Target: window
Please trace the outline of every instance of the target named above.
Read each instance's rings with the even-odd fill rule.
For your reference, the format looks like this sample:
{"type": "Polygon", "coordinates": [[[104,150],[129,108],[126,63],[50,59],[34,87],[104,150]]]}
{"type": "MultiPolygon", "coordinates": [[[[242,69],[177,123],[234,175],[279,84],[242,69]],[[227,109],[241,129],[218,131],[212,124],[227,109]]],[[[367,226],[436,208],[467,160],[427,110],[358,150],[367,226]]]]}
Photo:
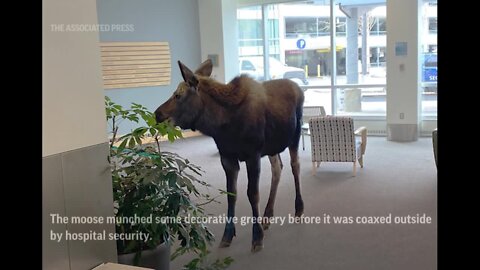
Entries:
{"type": "Polygon", "coordinates": [[[335,8],[335,43],[332,49],[331,30],[331,20],[330,1],[314,1],[300,3],[268,4],[247,8],[240,8],[236,11],[239,22],[239,60],[241,72],[259,80],[284,77],[291,79],[306,89],[305,94],[305,106],[323,106],[328,114],[385,116],[386,110],[386,73],[385,69],[386,33],[386,5],[364,7],[362,3],[358,3],[357,12],[358,16],[350,21],[336,4],[335,8]],[[351,45],[352,40],[347,37],[347,23],[358,21],[358,33],[359,42],[351,45]],[[264,77],[264,51],[268,51],[270,59],[269,74],[264,77]],[[268,48],[263,48],[262,25],[266,22],[269,33],[267,40],[268,48]],[[364,20],[368,22],[370,35],[362,35],[362,29],[361,24],[364,20]],[[357,46],[353,57],[346,52],[353,46],[357,46]],[[257,22],[248,24],[239,21],[248,18],[257,22]],[[367,47],[362,49],[362,42],[364,38],[368,38],[367,47]],[[262,19],[262,9],[268,16],[267,20],[262,19]],[[356,72],[358,79],[351,79],[356,72]],[[254,39],[258,41],[253,43],[247,39],[254,39]],[[362,59],[362,53],[368,56],[362,59]],[[334,54],[336,58],[334,63],[332,58],[334,54]],[[247,29],[249,26],[258,30],[247,29]],[[344,86],[348,83],[355,86],[344,86]],[[362,84],[368,85],[363,88],[362,84]],[[249,63],[253,65],[254,71],[249,63]]]}
{"type": "Polygon", "coordinates": [[[437,114],[437,80],[438,76],[437,57],[438,56],[437,49],[437,2],[424,0],[421,8],[420,35],[421,38],[420,43],[422,49],[419,54],[419,58],[420,62],[419,67],[421,74],[421,117],[424,122],[425,126],[422,126],[422,132],[428,134],[432,131],[427,127],[432,126],[425,123],[436,120],[437,114]]]}
{"type": "Polygon", "coordinates": [[[371,17],[370,20],[370,35],[385,35],[386,33],[386,18],[384,17],[371,17]]]}
{"type": "Polygon", "coordinates": [[[429,23],[428,30],[429,28],[429,33],[436,34],[437,32],[437,17],[432,17],[430,18],[429,19],[429,23]]]}
{"type": "Polygon", "coordinates": [[[336,35],[339,36],[345,36],[346,34],[346,18],[344,17],[337,17],[336,20],[337,20],[336,27],[336,35]]]}
{"type": "Polygon", "coordinates": [[[370,50],[370,66],[373,67],[385,67],[386,65],[386,56],[385,58],[386,52],[386,47],[371,47],[370,50]]]}

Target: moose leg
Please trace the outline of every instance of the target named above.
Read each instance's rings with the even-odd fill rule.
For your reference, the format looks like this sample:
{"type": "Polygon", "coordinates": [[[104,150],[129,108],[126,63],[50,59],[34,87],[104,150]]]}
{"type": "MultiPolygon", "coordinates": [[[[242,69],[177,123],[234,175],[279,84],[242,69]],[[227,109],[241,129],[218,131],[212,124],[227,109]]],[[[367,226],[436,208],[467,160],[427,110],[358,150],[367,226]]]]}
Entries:
{"type": "MultiPolygon", "coordinates": [[[[278,153],[277,155],[269,156],[269,158],[271,165],[271,170],[272,174],[271,185],[270,193],[266,208],[265,209],[263,217],[268,218],[273,217],[274,211],[274,205],[278,186],[283,166],[281,162],[280,156],[278,153]]],[[[268,229],[270,224],[268,219],[263,219],[263,223],[262,225],[264,230],[268,229]]]]}
{"type": "Polygon", "coordinates": [[[249,201],[251,205],[253,218],[254,218],[252,234],[252,246],[251,251],[254,252],[260,251],[263,247],[263,243],[264,233],[259,221],[259,212],[258,208],[259,198],[259,187],[260,165],[260,156],[258,153],[255,157],[251,158],[246,161],[247,169],[248,184],[247,193],[249,201]]]}
{"type": "Polygon", "coordinates": [[[296,196],[295,201],[295,217],[299,217],[303,214],[304,210],[304,205],[300,189],[300,178],[299,180],[300,165],[298,155],[298,146],[290,146],[289,149],[291,160],[291,164],[292,172],[294,177],[295,187],[296,196]]]}
{"type": "Polygon", "coordinates": [[[230,246],[233,238],[236,234],[235,225],[232,220],[235,215],[235,208],[237,189],[237,180],[239,169],[239,164],[238,160],[228,158],[221,156],[221,162],[226,175],[227,187],[227,191],[229,194],[227,195],[228,209],[227,215],[228,219],[225,228],[220,247],[226,247],[230,246]]]}

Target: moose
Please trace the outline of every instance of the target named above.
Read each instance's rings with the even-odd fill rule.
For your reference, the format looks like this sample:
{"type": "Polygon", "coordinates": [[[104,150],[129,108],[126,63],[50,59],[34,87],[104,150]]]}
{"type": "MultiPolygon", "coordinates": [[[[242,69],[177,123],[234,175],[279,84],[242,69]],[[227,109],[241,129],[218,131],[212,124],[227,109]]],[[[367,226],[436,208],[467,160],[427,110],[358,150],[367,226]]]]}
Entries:
{"type": "Polygon", "coordinates": [[[236,233],[235,224],[231,222],[235,214],[239,162],[246,162],[248,183],[247,192],[252,211],[253,220],[259,220],[263,222],[253,222],[252,243],[251,252],[257,252],[263,248],[264,231],[270,226],[268,219],[273,217],[275,198],[283,166],[280,155],[288,146],[295,186],[295,217],[302,217],[304,206],[300,190],[298,147],[301,131],[301,122],[303,110],[304,94],[298,85],[289,79],[277,79],[260,83],[245,75],[236,76],[227,85],[210,78],[213,66],[211,60],[206,60],[193,72],[180,61],[178,63],[184,81],[179,83],[172,96],[155,110],[156,122],[168,120],[183,129],[197,130],[214,139],[219,152],[226,179],[228,210],[227,215],[228,219],[221,242],[219,247],[229,247],[236,233]],[[272,176],[270,193],[263,218],[259,218],[259,179],[261,166],[260,159],[267,154],[271,165],[272,176]]]}

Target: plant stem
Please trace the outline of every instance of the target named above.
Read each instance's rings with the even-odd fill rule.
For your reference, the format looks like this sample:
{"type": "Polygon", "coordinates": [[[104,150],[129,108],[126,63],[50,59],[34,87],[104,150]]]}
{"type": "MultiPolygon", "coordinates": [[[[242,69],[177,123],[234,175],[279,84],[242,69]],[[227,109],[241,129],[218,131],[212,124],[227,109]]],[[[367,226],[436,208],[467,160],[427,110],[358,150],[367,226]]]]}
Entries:
{"type": "Polygon", "coordinates": [[[155,139],[159,154],[160,153],[161,153],[160,143],[159,142],[158,135],[155,135],[155,139]]]}
{"type": "Polygon", "coordinates": [[[112,148],[114,143],[116,139],[116,135],[118,131],[118,126],[116,126],[115,120],[115,116],[113,116],[112,119],[112,128],[113,132],[112,139],[110,144],[110,148],[112,148]]]}
{"type": "Polygon", "coordinates": [[[197,206],[202,206],[210,203],[216,200],[216,197],[217,199],[220,195],[215,197],[211,199],[210,199],[205,202],[201,203],[198,203],[197,206]]]}

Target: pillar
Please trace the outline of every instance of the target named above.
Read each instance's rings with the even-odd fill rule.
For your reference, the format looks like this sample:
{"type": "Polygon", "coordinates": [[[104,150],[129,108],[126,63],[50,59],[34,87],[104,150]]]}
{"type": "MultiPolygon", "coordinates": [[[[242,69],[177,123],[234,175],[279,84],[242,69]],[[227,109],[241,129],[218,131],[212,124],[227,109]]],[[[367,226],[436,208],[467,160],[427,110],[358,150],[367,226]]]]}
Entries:
{"type": "Polygon", "coordinates": [[[420,73],[418,56],[419,50],[419,10],[420,1],[389,0],[387,3],[387,27],[388,31],[387,38],[387,139],[393,141],[416,141],[418,138],[418,133],[420,121],[421,100],[419,88],[420,73]],[[406,52],[401,54],[400,50],[403,43],[406,45],[406,52]]]}

